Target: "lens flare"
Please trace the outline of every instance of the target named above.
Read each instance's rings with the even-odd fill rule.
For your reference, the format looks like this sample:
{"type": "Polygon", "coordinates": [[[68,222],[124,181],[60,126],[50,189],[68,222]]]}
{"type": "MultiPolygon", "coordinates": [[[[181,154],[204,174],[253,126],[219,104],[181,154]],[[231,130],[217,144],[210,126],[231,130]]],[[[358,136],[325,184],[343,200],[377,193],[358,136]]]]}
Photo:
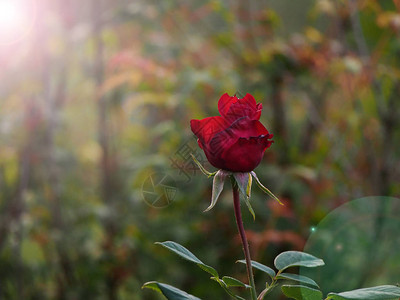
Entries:
{"type": "Polygon", "coordinates": [[[21,17],[18,13],[18,7],[17,2],[5,1],[7,2],[0,2],[0,24],[3,26],[11,25],[12,26],[19,22],[19,18],[21,17]]]}
{"type": "Polygon", "coordinates": [[[21,39],[28,34],[32,27],[35,17],[35,9],[33,0],[0,0],[0,44],[8,44],[13,43],[21,39]]]}

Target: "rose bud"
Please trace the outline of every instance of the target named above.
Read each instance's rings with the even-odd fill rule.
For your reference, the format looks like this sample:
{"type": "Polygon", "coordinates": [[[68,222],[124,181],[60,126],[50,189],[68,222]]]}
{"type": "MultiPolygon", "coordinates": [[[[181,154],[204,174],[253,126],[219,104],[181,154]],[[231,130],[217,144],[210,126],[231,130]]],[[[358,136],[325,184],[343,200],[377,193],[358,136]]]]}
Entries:
{"type": "Polygon", "coordinates": [[[216,168],[234,172],[249,172],[255,169],[261,161],[265,151],[274,142],[270,139],[274,136],[269,133],[259,120],[262,109],[262,104],[256,102],[253,96],[248,93],[242,100],[235,96],[230,97],[226,92],[220,99],[218,103],[218,109],[221,116],[210,117],[200,120],[191,120],[191,129],[198,138],[198,143],[205,153],[209,162],[216,168]]]}

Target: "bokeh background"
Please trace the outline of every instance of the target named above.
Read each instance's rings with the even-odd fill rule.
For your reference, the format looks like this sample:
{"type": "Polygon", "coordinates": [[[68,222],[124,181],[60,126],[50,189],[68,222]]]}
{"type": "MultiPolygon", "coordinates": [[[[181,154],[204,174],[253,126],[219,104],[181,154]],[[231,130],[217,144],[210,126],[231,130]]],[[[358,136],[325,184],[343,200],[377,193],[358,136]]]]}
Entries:
{"type": "MultiPolygon", "coordinates": [[[[229,185],[212,212],[202,213],[210,202],[211,182],[192,167],[188,151],[204,159],[189,128],[190,119],[217,115],[217,101],[223,93],[243,95],[250,92],[264,108],[261,120],[274,135],[275,142],[256,171],[261,181],[286,204],[281,206],[254,187],[252,201],[256,214],[255,222],[247,211],[243,211],[253,259],[272,266],[274,257],[284,250],[302,250],[312,229],[332,210],[353,199],[370,195],[399,196],[400,192],[400,100],[400,1],[348,0],[205,0],[134,0],[0,0],[0,299],[162,299],[155,292],[140,289],[145,281],[156,280],[174,285],[203,299],[226,299],[219,287],[203,271],[154,244],[158,241],[173,240],[182,244],[220,272],[246,281],[245,267],[234,263],[242,254],[234,220],[229,185]],[[167,187],[151,185],[164,178],[168,179],[167,187]]],[[[256,272],[257,285],[261,290],[267,278],[256,272]]],[[[377,283],[372,279],[356,282],[352,288],[377,283]]],[[[385,284],[395,284],[400,278],[384,277],[385,284]]],[[[371,272],[365,267],[358,272],[371,272]]]]}

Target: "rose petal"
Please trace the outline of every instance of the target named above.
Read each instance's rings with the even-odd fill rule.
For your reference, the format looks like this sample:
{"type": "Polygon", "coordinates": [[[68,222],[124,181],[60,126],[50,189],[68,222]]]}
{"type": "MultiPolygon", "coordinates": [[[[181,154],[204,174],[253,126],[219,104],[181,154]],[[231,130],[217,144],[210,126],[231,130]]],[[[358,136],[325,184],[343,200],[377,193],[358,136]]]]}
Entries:
{"type": "Polygon", "coordinates": [[[263,135],[268,135],[269,133],[262,123],[257,120],[253,120],[248,117],[242,117],[234,122],[231,126],[226,129],[226,131],[231,132],[228,134],[233,135],[239,137],[245,138],[252,137],[257,137],[263,135]]]}
{"type": "Polygon", "coordinates": [[[247,172],[251,171],[260,163],[265,151],[272,143],[271,139],[273,135],[259,122],[262,109],[262,104],[256,102],[253,96],[247,93],[243,99],[238,99],[236,95],[231,97],[226,93],[219,98],[218,107],[221,117],[212,117],[200,120],[191,120],[191,129],[198,138],[198,144],[204,151],[209,161],[214,167],[225,170],[230,170],[236,172],[247,172]]]}
{"type": "Polygon", "coordinates": [[[231,122],[240,118],[246,116],[253,120],[259,120],[261,113],[262,105],[256,103],[256,101],[252,95],[248,94],[243,98],[236,101],[233,101],[229,106],[229,108],[223,116],[225,118],[231,122]]]}
{"type": "Polygon", "coordinates": [[[256,120],[252,120],[247,117],[243,117],[237,120],[230,126],[224,130],[217,133],[208,141],[209,148],[218,153],[220,149],[229,147],[233,144],[240,138],[245,138],[263,136],[269,135],[268,131],[262,124],[262,123],[256,120]]]}
{"type": "Polygon", "coordinates": [[[222,117],[225,117],[228,112],[231,105],[239,100],[235,95],[231,97],[226,93],[225,92],[220,98],[218,102],[218,108],[219,112],[222,117]]]}
{"type": "Polygon", "coordinates": [[[261,161],[263,157],[265,151],[274,141],[269,140],[273,135],[265,135],[265,136],[245,138],[239,138],[237,142],[230,147],[227,151],[223,153],[222,157],[224,164],[225,169],[230,171],[237,172],[249,172],[253,170],[261,161]]]}
{"type": "Polygon", "coordinates": [[[263,107],[261,103],[258,103],[256,106],[256,112],[253,117],[252,119],[257,120],[259,120],[261,116],[261,114],[263,107]]]}
{"type": "Polygon", "coordinates": [[[203,119],[199,120],[193,119],[190,122],[192,132],[200,139],[201,143],[206,144],[207,144],[212,137],[217,133],[223,130],[230,125],[225,121],[225,119],[219,116],[215,116],[217,117],[210,117],[203,119]]]}
{"type": "Polygon", "coordinates": [[[255,120],[251,120],[247,117],[243,117],[237,120],[229,127],[221,131],[216,134],[210,139],[208,143],[204,143],[202,149],[204,149],[208,158],[213,157],[215,158],[221,156],[223,152],[224,152],[237,142],[239,138],[245,138],[265,136],[269,136],[269,132],[259,121],[255,120]]]}

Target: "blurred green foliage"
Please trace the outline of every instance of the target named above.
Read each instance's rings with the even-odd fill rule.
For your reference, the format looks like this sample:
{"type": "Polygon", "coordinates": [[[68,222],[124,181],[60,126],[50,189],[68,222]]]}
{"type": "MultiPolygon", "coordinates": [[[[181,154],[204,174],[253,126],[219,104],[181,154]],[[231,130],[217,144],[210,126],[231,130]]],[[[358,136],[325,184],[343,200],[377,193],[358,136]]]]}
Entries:
{"type": "MultiPolygon", "coordinates": [[[[274,257],[283,250],[302,250],[311,228],[335,207],[358,197],[372,195],[399,196],[400,95],[400,2],[364,0],[235,1],[125,0],[59,1],[37,0],[34,23],[27,34],[16,42],[0,44],[0,231],[0,299],[159,299],[155,293],[141,289],[143,282],[154,280],[169,283],[204,299],[224,299],[224,293],[201,271],[153,244],[157,241],[174,240],[185,246],[222,273],[246,281],[245,266],[233,263],[243,256],[234,221],[231,196],[227,187],[213,211],[202,213],[210,202],[211,182],[190,167],[173,164],[187,145],[200,153],[189,127],[190,119],[217,115],[217,101],[223,93],[251,93],[264,107],[262,121],[274,135],[275,142],[256,171],[261,181],[285,203],[283,207],[254,188],[252,204],[256,212],[256,221],[246,212],[244,216],[253,259],[271,265],[274,257]],[[170,174],[176,194],[171,204],[162,209],[149,206],[143,200],[142,186],[151,174],[170,174]]],[[[262,285],[266,278],[256,272],[257,285],[262,285]]]]}

